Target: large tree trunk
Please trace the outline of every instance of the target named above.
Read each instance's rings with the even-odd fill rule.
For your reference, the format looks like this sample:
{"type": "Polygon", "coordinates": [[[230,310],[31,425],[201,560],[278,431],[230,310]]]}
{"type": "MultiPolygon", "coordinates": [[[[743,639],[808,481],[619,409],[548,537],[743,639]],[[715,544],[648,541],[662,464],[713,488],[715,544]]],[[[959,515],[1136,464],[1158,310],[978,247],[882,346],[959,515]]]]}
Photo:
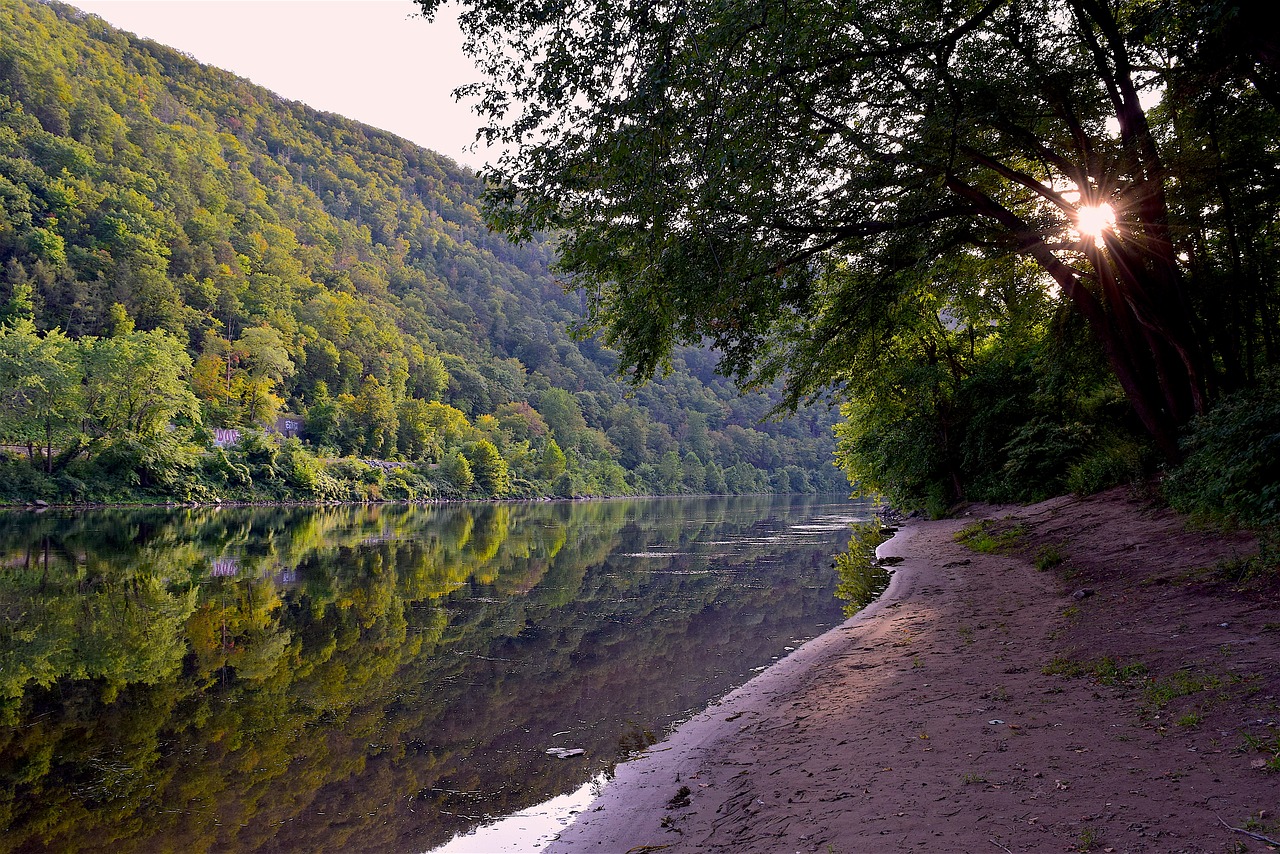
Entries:
{"type": "Polygon", "coordinates": [[[1136,413],[1168,459],[1179,460],[1178,433],[1191,417],[1206,411],[1212,383],[1212,368],[1186,306],[1181,277],[1174,266],[1162,263],[1160,258],[1141,257],[1119,238],[1105,235],[1105,248],[1095,247],[1089,254],[1100,283],[1098,289],[1104,310],[1101,317],[1086,312],[1116,374],[1136,413]]]}

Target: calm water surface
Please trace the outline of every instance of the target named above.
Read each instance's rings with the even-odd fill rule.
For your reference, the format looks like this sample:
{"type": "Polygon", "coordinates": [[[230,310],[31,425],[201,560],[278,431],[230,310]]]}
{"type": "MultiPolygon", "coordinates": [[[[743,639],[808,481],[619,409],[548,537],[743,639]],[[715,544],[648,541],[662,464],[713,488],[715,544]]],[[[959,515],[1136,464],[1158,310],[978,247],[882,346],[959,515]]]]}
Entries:
{"type": "Polygon", "coordinates": [[[849,542],[849,523],[871,515],[864,504],[813,497],[750,497],[414,507],[258,508],[0,514],[0,851],[427,851],[443,846],[531,846],[546,810],[584,797],[621,762],[797,644],[842,621],[830,559],[849,542]],[[551,748],[582,753],[557,759],[551,748]]]}

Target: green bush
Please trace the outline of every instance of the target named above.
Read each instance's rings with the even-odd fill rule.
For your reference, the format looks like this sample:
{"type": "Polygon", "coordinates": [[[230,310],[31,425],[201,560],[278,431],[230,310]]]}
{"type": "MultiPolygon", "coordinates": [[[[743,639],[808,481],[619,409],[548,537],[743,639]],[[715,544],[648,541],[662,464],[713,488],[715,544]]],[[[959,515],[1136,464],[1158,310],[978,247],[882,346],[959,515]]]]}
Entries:
{"type": "Polygon", "coordinates": [[[60,497],[58,488],[54,481],[29,463],[25,458],[0,453],[0,500],[12,502],[26,502],[34,499],[55,500],[60,497]]]}
{"type": "Polygon", "coordinates": [[[434,487],[430,480],[416,468],[408,467],[400,467],[391,470],[386,474],[384,489],[384,497],[393,500],[405,500],[409,501],[430,499],[434,493],[434,487]]]}
{"type": "Polygon", "coordinates": [[[1065,481],[1066,489],[1078,495],[1090,495],[1111,487],[1136,481],[1142,478],[1147,471],[1152,459],[1152,450],[1149,446],[1130,439],[1114,436],[1108,436],[1100,441],[1081,459],[1071,465],[1067,471],[1065,481]]]}
{"type": "Polygon", "coordinates": [[[243,464],[232,461],[223,448],[216,448],[202,457],[201,464],[202,476],[209,482],[217,486],[225,486],[233,488],[248,488],[252,486],[252,478],[247,467],[243,464]]]}
{"type": "Polygon", "coordinates": [[[1280,373],[1272,373],[1257,387],[1237,392],[1224,398],[1211,412],[1192,421],[1183,445],[1186,456],[1184,462],[1169,474],[1164,484],[1165,493],[1173,508],[1210,520],[1259,528],[1272,528],[1280,524],[1280,373]]]}
{"type": "Polygon", "coordinates": [[[106,494],[98,497],[131,496],[136,494],[188,501],[210,500],[215,496],[197,475],[200,469],[198,449],[179,431],[170,431],[144,436],[131,435],[118,438],[108,444],[97,454],[89,468],[97,471],[86,470],[84,480],[98,483],[106,494]]]}
{"type": "Polygon", "coordinates": [[[283,473],[277,465],[281,447],[273,437],[260,430],[245,430],[238,443],[232,446],[228,454],[231,460],[246,467],[254,483],[264,485],[283,481],[283,473]]]}
{"type": "Polygon", "coordinates": [[[345,497],[349,490],[327,467],[296,438],[283,441],[277,464],[293,497],[321,500],[339,500],[345,497]]]}
{"type": "Polygon", "coordinates": [[[1004,490],[1008,498],[1021,501],[1038,501],[1062,493],[1070,466],[1084,454],[1092,439],[1092,431],[1085,425],[1078,423],[1057,424],[1046,418],[1036,418],[1018,429],[1003,450],[1006,459],[1002,468],[1004,490]]]}

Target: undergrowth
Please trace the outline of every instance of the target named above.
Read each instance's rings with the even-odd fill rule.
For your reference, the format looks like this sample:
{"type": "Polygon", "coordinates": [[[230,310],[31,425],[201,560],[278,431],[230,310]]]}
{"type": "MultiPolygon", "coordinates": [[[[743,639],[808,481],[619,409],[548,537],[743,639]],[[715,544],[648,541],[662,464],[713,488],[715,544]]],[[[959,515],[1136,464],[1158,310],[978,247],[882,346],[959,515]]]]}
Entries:
{"type": "Polygon", "coordinates": [[[1029,529],[1023,524],[1018,524],[1003,530],[999,529],[998,523],[992,520],[982,520],[966,527],[955,535],[955,540],[975,552],[987,554],[994,553],[1007,553],[1016,550],[1023,542],[1029,533],[1029,529]]]}
{"type": "Polygon", "coordinates": [[[1248,575],[1280,570],[1280,372],[1273,372],[1260,386],[1227,396],[1211,412],[1192,421],[1183,444],[1186,460],[1169,474],[1163,486],[1166,499],[1176,509],[1202,521],[1226,528],[1241,526],[1259,531],[1260,553],[1255,566],[1242,570],[1248,575]]]}

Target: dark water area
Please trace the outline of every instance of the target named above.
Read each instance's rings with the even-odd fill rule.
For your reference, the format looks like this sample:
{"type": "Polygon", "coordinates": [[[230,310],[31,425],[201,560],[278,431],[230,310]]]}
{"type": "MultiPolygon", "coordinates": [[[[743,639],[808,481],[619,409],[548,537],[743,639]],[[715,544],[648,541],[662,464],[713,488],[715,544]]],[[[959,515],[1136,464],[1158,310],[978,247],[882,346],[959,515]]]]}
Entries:
{"type": "Polygon", "coordinates": [[[582,788],[789,649],[842,621],[831,558],[849,542],[849,522],[869,517],[867,505],[817,496],[466,505],[0,513],[0,851],[428,851],[481,824],[582,788]],[[552,747],[582,752],[563,759],[547,753],[552,747]]]}

